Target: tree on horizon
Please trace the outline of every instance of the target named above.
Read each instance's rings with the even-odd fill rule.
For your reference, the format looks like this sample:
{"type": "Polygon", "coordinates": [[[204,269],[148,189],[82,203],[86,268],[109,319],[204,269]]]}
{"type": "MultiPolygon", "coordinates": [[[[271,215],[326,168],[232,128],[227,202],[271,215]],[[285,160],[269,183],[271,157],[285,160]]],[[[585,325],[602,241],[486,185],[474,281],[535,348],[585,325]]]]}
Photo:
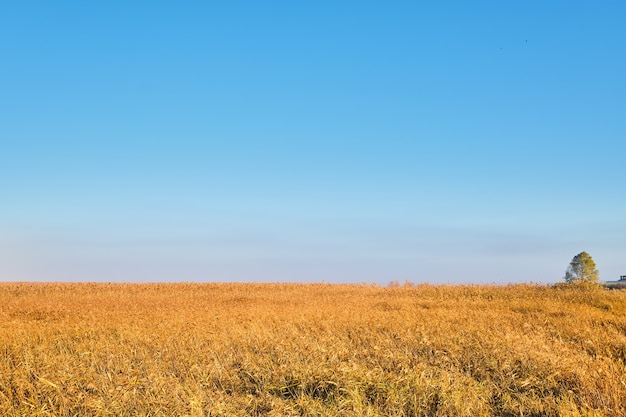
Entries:
{"type": "Polygon", "coordinates": [[[593,259],[587,252],[583,251],[574,257],[567,268],[564,278],[567,283],[583,282],[596,283],[599,278],[599,272],[596,268],[596,265],[593,259]]]}

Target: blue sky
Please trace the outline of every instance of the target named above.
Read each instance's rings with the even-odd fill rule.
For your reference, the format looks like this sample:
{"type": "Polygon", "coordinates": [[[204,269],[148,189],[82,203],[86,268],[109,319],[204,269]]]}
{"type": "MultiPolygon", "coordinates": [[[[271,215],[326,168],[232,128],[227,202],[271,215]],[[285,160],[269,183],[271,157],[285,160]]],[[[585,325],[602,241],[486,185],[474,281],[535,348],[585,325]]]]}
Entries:
{"type": "Polygon", "coordinates": [[[620,1],[516,2],[246,2],[57,2],[27,1],[0,4],[0,281],[217,281],[374,282],[491,283],[560,281],[571,258],[584,249],[595,258],[603,280],[611,280],[626,272],[626,187],[625,180],[626,116],[626,4],[620,1]]]}

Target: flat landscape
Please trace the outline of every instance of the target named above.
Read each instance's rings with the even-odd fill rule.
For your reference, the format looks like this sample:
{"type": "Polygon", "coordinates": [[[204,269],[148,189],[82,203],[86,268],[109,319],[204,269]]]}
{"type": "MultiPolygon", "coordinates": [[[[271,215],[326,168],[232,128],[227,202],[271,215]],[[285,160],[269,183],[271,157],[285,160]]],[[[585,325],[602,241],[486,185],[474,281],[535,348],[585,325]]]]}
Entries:
{"type": "Polygon", "coordinates": [[[626,416],[626,296],[625,292],[560,285],[462,286],[405,285],[393,288],[367,285],[292,284],[78,284],[0,283],[0,416],[226,416],[269,415],[284,416],[626,416]]]}

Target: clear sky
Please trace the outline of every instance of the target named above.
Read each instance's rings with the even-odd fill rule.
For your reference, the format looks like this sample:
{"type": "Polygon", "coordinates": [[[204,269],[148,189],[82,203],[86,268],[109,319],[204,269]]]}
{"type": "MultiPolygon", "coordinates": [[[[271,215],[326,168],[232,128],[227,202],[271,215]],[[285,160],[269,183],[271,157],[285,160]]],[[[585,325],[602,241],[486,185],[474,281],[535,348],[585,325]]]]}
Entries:
{"type": "Polygon", "coordinates": [[[395,1],[218,1],[214,2],[91,1],[4,1],[0,6],[0,281],[190,281],[399,282],[463,283],[558,282],[572,257],[583,250],[593,255],[603,280],[614,280],[626,269],[626,1],[395,1]]]}

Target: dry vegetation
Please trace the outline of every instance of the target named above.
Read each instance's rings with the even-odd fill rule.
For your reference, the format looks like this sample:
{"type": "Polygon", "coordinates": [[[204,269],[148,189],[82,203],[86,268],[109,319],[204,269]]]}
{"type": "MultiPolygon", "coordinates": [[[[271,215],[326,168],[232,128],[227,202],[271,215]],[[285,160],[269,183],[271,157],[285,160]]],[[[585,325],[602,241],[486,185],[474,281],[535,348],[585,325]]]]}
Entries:
{"type": "Polygon", "coordinates": [[[624,292],[560,286],[428,286],[389,288],[360,285],[151,284],[0,284],[0,414],[6,416],[84,415],[159,416],[329,415],[346,416],[626,416],[626,296],[624,292]]]}

